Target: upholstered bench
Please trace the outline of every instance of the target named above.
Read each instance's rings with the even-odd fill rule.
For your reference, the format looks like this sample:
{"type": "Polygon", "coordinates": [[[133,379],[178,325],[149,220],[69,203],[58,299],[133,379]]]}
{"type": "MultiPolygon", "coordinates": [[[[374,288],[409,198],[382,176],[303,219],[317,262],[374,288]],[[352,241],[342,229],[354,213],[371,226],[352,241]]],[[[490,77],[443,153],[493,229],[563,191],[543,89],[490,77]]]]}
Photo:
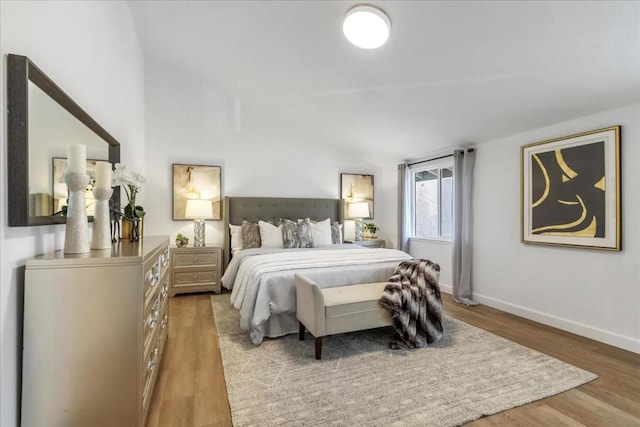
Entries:
{"type": "Polygon", "coordinates": [[[379,300],[382,295],[387,282],[359,284],[353,285],[323,288],[305,276],[296,274],[297,309],[297,317],[300,327],[300,340],[304,340],[305,328],[315,337],[315,359],[321,360],[322,339],[323,336],[393,325],[389,311],[380,306],[379,300]]]}

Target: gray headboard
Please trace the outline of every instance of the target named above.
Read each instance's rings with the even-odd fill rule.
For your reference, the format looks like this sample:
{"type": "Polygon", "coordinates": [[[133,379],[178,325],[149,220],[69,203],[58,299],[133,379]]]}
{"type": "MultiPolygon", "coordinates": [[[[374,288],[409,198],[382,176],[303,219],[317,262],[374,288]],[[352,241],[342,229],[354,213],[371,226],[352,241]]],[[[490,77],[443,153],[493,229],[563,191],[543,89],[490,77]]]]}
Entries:
{"type": "Polygon", "coordinates": [[[246,197],[225,197],[223,221],[224,225],[224,245],[223,250],[225,270],[230,260],[230,239],[229,224],[240,225],[244,219],[255,224],[259,220],[275,222],[282,218],[295,219],[308,217],[313,220],[323,220],[329,217],[333,221],[342,221],[341,214],[341,199],[289,198],[246,197]]]}

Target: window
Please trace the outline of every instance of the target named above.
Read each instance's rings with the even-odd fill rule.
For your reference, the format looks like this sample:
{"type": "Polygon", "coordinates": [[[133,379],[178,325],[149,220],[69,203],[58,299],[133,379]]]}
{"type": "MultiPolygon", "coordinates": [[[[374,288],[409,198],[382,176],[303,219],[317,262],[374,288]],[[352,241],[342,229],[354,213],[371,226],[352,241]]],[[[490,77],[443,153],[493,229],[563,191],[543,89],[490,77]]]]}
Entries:
{"type": "Polygon", "coordinates": [[[412,205],[413,223],[412,236],[418,238],[439,239],[450,240],[452,235],[453,219],[453,168],[452,157],[444,160],[422,163],[420,167],[412,168],[410,176],[412,191],[412,205]]]}

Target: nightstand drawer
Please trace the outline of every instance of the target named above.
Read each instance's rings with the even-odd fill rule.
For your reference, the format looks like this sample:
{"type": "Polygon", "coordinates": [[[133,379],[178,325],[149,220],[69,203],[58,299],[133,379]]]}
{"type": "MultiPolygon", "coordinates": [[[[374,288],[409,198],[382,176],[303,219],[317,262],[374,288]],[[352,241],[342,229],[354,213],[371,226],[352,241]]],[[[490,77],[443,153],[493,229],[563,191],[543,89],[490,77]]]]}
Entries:
{"type": "Polygon", "coordinates": [[[189,252],[185,251],[181,251],[177,253],[174,253],[173,260],[173,265],[175,268],[186,267],[215,267],[217,264],[218,255],[216,250],[210,252],[198,251],[189,252]]]}
{"type": "Polygon", "coordinates": [[[208,270],[194,270],[186,271],[182,272],[174,271],[173,276],[173,285],[174,287],[198,285],[212,283],[216,283],[218,274],[217,275],[217,270],[208,270]]]}

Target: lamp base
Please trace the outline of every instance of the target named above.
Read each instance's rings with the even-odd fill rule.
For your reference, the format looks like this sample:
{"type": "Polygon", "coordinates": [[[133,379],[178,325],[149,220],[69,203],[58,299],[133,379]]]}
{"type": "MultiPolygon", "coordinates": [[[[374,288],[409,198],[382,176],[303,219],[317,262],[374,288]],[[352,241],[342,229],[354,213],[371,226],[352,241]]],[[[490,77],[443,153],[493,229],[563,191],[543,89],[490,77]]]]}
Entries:
{"type": "Polygon", "coordinates": [[[363,229],[362,227],[363,223],[361,218],[357,218],[359,219],[355,219],[355,241],[362,241],[363,239],[363,229]]]}
{"type": "Polygon", "coordinates": [[[203,219],[194,219],[194,247],[205,247],[205,237],[206,221],[203,219]]]}

